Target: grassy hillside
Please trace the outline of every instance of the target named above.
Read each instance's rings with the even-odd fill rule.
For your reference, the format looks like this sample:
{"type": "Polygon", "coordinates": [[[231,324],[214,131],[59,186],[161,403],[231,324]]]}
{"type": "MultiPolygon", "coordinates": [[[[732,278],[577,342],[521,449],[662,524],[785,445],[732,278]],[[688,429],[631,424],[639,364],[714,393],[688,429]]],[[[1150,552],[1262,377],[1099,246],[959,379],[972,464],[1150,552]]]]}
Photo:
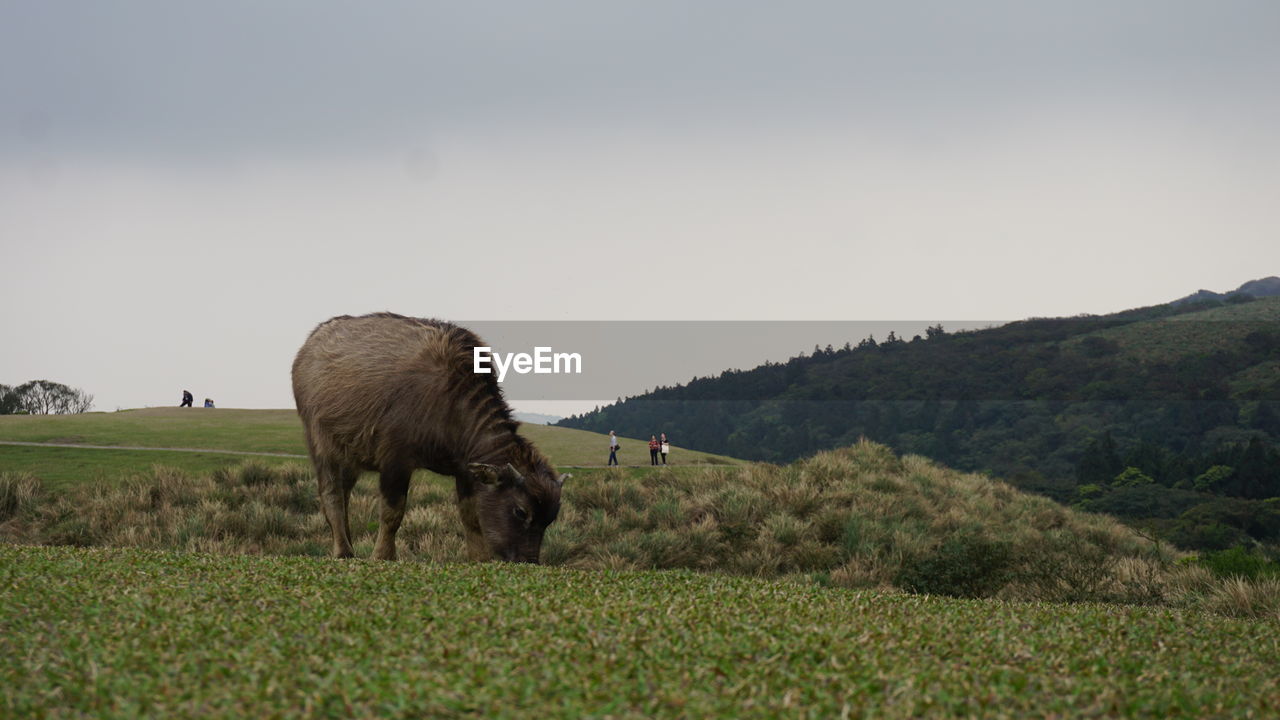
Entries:
{"type": "MultiPolygon", "coordinates": [[[[162,448],[194,448],[235,452],[283,453],[305,457],[306,451],[299,419],[294,410],[260,410],[153,408],[118,412],[54,416],[0,416],[0,441],[162,448]]],[[[241,463],[243,458],[230,454],[91,450],[68,448],[37,448],[0,445],[0,470],[32,472],[48,482],[58,484],[88,481],[111,481],[158,464],[198,473],[241,463]]],[[[561,467],[603,465],[607,460],[608,436],[579,430],[537,425],[522,425],[520,431],[561,467]]],[[[675,447],[668,461],[677,465],[738,463],[735,459],[675,447]]],[[[647,442],[623,437],[619,460],[624,464],[648,464],[647,442]]],[[[280,464],[283,459],[262,457],[261,462],[280,464]]]]}
{"type": "Polygon", "coordinates": [[[1092,604],[998,603],[849,591],[685,572],[587,572],[534,566],[402,564],[293,558],[233,557],[124,550],[0,547],[0,716],[193,717],[793,717],[1118,716],[1169,717],[1273,716],[1280,712],[1280,634],[1260,623],[1169,610],[1092,604]]]}
{"type": "MultiPolygon", "coordinates": [[[[548,530],[543,547],[544,563],[583,569],[690,569],[766,577],[791,577],[822,585],[903,590],[957,596],[1033,600],[1094,600],[1144,604],[1217,605],[1242,615],[1280,618],[1280,583],[1259,582],[1240,588],[1238,600],[1215,596],[1222,589],[1206,568],[1181,564],[1178,555],[1139,536],[1106,517],[1076,512],[982,476],[958,473],[917,457],[898,458],[882,446],[865,443],[784,466],[583,469],[565,486],[560,519],[548,530]]],[[[113,486],[86,484],[51,490],[31,476],[0,474],[0,539],[21,544],[57,544],[243,554],[325,555],[329,532],[319,512],[310,468],[296,463],[275,467],[255,462],[198,476],[158,467],[113,486]]],[[[428,475],[414,481],[398,543],[403,560],[450,562],[466,556],[451,480],[428,475]]],[[[350,503],[356,555],[368,557],[375,541],[379,503],[375,482],[358,485],[350,503]]]]}
{"type": "Polygon", "coordinates": [[[1144,361],[1165,360],[1192,355],[1206,355],[1244,340],[1247,335],[1265,326],[1280,327],[1280,297],[1269,297],[1250,302],[1224,305],[1193,312],[1101,329],[1073,339],[1064,345],[1073,348],[1090,337],[1116,342],[1122,355],[1144,361]]]}

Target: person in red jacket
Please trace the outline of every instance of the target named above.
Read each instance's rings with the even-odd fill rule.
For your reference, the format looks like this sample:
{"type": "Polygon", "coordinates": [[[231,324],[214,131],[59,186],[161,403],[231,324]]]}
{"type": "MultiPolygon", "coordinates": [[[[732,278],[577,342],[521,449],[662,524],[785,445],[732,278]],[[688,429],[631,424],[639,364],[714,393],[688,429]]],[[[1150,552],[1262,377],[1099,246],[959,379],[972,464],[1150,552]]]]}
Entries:
{"type": "Polygon", "coordinates": [[[649,442],[649,448],[651,455],[651,465],[658,465],[658,455],[660,447],[660,444],[656,436],[651,435],[651,439],[649,442]]]}

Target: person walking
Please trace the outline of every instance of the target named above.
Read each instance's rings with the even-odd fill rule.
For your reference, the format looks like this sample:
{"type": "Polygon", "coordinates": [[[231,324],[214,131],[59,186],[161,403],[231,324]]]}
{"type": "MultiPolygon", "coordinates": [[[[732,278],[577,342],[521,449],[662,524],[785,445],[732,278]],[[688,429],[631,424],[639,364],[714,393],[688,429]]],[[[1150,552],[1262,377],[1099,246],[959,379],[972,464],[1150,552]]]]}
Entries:
{"type": "Polygon", "coordinates": [[[187,390],[183,390],[182,397],[182,401],[179,407],[192,407],[194,398],[193,394],[187,390]]]}
{"type": "Polygon", "coordinates": [[[660,439],[660,451],[663,465],[667,465],[667,456],[670,451],[670,445],[667,436],[662,432],[660,439]]]}
{"type": "Polygon", "coordinates": [[[658,465],[658,457],[660,446],[660,444],[655,435],[651,435],[651,439],[649,442],[649,448],[651,455],[651,465],[655,466],[658,465]]]}
{"type": "Polygon", "coordinates": [[[619,448],[619,444],[616,436],[615,431],[611,430],[609,434],[610,436],[610,452],[607,466],[618,466],[618,461],[616,455],[619,448]]]}

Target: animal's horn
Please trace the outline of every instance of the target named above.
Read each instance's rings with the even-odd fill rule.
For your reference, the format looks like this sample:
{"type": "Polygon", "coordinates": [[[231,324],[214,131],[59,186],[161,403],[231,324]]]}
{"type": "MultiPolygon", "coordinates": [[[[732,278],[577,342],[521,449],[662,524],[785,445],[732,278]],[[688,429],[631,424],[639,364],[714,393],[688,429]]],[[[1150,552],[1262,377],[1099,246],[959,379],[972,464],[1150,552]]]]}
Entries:
{"type": "Polygon", "coordinates": [[[511,463],[506,464],[506,470],[509,474],[513,483],[518,486],[523,486],[525,482],[525,479],[511,463]]]}
{"type": "Polygon", "coordinates": [[[563,486],[564,482],[572,477],[572,475],[567,473],[563,473],[565,474],[561,474],[557,480],[557,485],[563,486]]]}

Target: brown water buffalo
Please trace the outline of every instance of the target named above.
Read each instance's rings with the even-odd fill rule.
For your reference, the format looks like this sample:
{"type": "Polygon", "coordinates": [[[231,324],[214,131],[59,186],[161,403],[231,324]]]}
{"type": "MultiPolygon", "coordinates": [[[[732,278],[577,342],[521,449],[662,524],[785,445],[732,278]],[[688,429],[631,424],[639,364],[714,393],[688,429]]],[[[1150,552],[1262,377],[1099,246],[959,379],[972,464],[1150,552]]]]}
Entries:
{"type": "Polygon", "coordinates": [[[298,351],[292,370],[294,396],[318,479],[321,506],[333,534],[333,556],[353,556],[348,513],[349,495],[362,470],[379,471],[382,506],[374,558],[396,559],[395,535],[403,519],[411,473],[419,467],[454,477],[460,514],[471,558],[537,562],[544,531],[557,517],[563,480],[543,455],[520,435],[494,375],[473,373],[473,347],[486,345],[472,331],[446,322],[380,313],[358,317],[340,316],[318,325],[298,351]]]}

